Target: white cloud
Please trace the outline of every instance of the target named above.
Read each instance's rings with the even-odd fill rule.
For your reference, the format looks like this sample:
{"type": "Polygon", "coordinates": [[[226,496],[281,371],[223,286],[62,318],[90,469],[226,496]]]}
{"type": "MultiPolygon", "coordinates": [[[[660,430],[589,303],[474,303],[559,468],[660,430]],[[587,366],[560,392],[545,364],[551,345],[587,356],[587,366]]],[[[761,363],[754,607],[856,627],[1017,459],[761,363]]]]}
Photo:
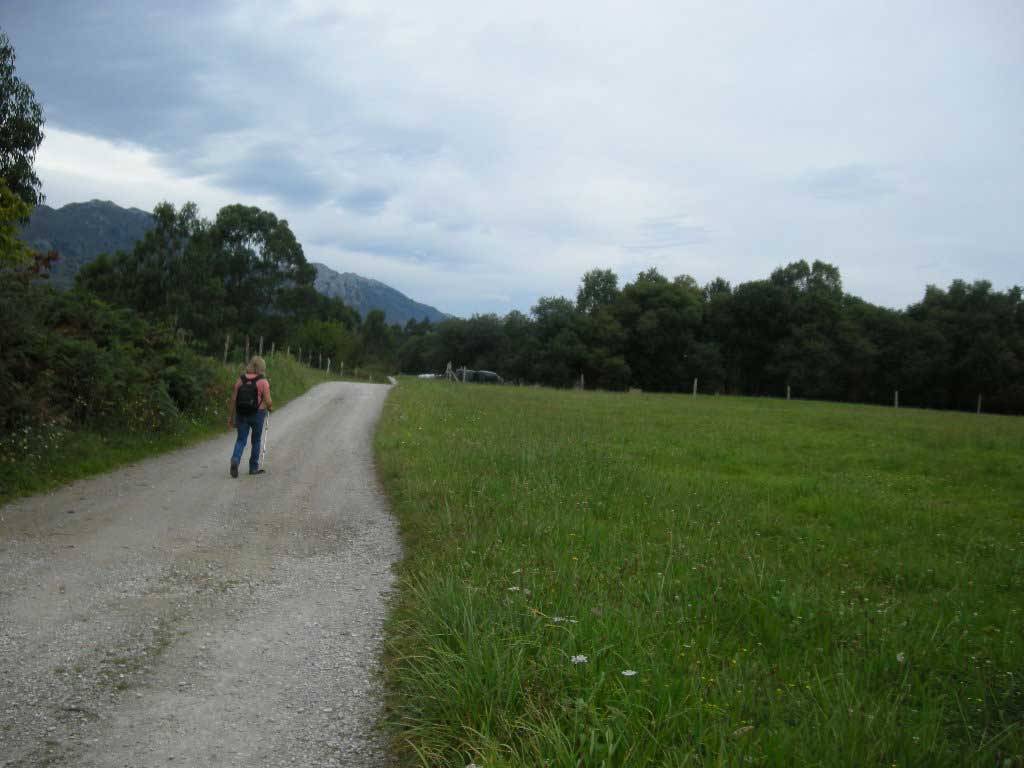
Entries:
{"type": "Polygon", "coordinates": [[[179,205],[189,200],[196,202],[204,216],[212,217],[221,206],[237,202],[266,207],[274,203],[269,197],[240,195],[237,191],[219,187],[208,178],[176,176],[164,165],[160,155],[143,147],[127,142],[114,142],[48,125],[45,130],[46,138],[37,155],[35,168],[42,181],[48,204],[53,207],[94,198],[109,199],[124,207],[134,207],[150,211],[160,202],[165,200],[179,205]]]}
{"type": "Polygon", "coordinates": [[[1018,136],[1024,113],[1018,73],[1024,70],[1024,11],[1012,1],[939,8],[928,2],[851,4],[837,0],[796,8],[788,0],[745,5],[665,2],[470,3],[238,2],[191,14],[180,29],[163,31],[143,4],[126,6],[117,31],[56,14],[34,46],[13,38],[48,111],[61,115],[40,153],[40,171],[52,202],[102,197],[147,208],[159,199],[196,200],[209,217],[225,202],[251,202],[288,219],[310,258],[388,282],[415,298],[456,313],[526,309],[542,295],[572,295],[583,272],[596,266],[617,269],[623,282],[647,266],[708,281],[719,274],[734,283],[761,278],[788,261],[822,259],[839,265],[847,289],[872,301],[900,307],[920,297],[925,283],[986,276],[1004,288],[1018,278],[1024,235],[1018,225],[1024,167],[1018,136]],[[58,67],[47,52],[61,43],[62,23],[75,28],[63,49],[106,52],[103,76],[125,92],[116,116],[109,101],[84,98],[89,60],[58,67]],[[157,42],[147,73],[160,73],[159,88],[137,73],[138,50],[118,47],[149,35],[157,42]]]}

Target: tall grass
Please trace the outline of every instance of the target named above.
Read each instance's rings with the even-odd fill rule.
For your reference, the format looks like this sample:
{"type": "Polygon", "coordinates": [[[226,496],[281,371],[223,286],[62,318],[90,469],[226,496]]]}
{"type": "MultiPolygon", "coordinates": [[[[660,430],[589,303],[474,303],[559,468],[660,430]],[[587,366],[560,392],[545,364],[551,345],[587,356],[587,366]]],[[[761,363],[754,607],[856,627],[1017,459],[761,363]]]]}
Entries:
{"type": "Polygon", "coordinates": [[[401,521],[407,549],[389,633],[388,677],[392,720],[402,752],[410,764],[462,766],[676,766],[697,765],[905,766],[1022,765],[1024,750],[1024,421],[1012,418],[756,399],[602,394],[405,381],[390,396],[377,439],[379,465],[401,521]]]}
{"type": "MultiPolygon", "coordinates": [[[[201,408],[180,414],[155,431],[144,430],[65,428],[55,424],[27,427],[10,434],[0,434],[0,504],[22,496],[47,490],[80,478],[109,471],[121,465],[198,442],[226,429],[231,394],[234,381],[244,369],[237,363],[217,368],[218,378],[201,408]]],[[[268,372],[275,407],[280,407],[316,384],[335,378],[297,362],[290,356],[279,354],[268,360],[268,372]]]]}

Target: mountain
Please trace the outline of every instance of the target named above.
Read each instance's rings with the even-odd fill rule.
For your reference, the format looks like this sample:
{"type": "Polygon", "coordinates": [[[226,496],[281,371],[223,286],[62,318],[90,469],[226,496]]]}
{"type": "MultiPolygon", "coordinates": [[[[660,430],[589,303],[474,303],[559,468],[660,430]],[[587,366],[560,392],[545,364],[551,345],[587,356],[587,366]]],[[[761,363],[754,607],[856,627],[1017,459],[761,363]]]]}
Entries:
{"type": "Polygon", "coordinates": [[[130,251],[153,225],[152,215],[137,208],[124,209],[110,201],[93,200],[85,203],[72,203],[56,209],[40,204],[34,209],[29,223],[22,228],[20,238],[31,247],[41,252],[58,251],[60,258],[51,272],[51,282],[58,289],[70,288],[78,271],[102,253],[113,254],[119,250],[130,251]]]}
{"type": "MultiPolygon", "coordinates": [[[[93,200],[85,203],[72,203],[56,209],[41,204],[35,208],[29,223],[22,228],[20,238],[31,247],[41,252],[58,251],[60,258],[51,273],[51,282],[58,290],[71,287],[79,270],[102,253],[112,254],[120,250],[129,251],[153,226],[152,214],[135,208],[124,209],[110,201],[93,200]]],[[[313,264],[317,271],[315,288],[325,295],[338,297],[365,317],[373,309],[383,310],[388,323],[403,325],[410,319],[420,320],[426,317],[434,324],[448,316],[435,308],[415,301],[383,283],[352,273],[339,273],[322,264],[313,264]]]]}
{"type": "Polygon", "coordinates": [[[385,312],[387,323],[403,325],[410,319],[419,321],[426,317],[432,323],[436,323],[450,316],[433,307],[413,300],[391,287],[379,281],[363,277],[354,273],[339,273],[320,263],[313,263],[317,273],[314,285],[319,292],[327,296],[340,298],[346,304],[356,309],[364,319],[371,309],[379,309],[385,312]]]}

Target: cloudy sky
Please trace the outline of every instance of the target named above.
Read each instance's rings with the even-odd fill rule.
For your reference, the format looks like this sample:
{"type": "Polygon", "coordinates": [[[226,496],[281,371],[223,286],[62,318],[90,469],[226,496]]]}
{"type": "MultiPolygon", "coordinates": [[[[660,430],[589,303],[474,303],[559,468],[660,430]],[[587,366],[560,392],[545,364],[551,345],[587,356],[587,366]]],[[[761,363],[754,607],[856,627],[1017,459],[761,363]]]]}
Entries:
{"type": "Polygon", "coordinates": [[[884,306],[902,307],[920,299],[925,285],[986,278],[1001,290],[1024,281],[1024,4],[1017,0],[665,2],[372,2],[363,0],[204,2],[2,0],[0,26],[16,45],[18,74],[33,87],[46,112],[47,134],[36,163],[50,205],[100,198],[149,210],[160,200],[195,201],[207,217],[232,201],[258,205],[288,220],[310,260],[384,281],[414,298],[456,314],[528,310],[540,296],[573,295],[583,271],[611,267],[625,283],[643,269],[743,283],[791,261],[821,259],[840,266],[847,291],[884,306]]]}

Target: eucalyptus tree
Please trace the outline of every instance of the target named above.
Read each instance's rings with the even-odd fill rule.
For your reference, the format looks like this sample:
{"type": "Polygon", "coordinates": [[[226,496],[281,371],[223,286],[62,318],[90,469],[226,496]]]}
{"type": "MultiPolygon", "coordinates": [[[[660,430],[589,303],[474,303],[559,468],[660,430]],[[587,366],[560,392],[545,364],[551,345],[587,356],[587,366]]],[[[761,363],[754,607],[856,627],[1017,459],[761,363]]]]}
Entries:
{"type": "Polygon", "coordinates": [[[34,206],[44,201],[41,182],[33,169],[36,153],[44,137],[43,127],[44,121],[42,109],[31,87],[17,76],[15,67],[16,57],[13,46],[5,33],[0,32],[0,177],[10,190],[29,206],[34,206]]]}

